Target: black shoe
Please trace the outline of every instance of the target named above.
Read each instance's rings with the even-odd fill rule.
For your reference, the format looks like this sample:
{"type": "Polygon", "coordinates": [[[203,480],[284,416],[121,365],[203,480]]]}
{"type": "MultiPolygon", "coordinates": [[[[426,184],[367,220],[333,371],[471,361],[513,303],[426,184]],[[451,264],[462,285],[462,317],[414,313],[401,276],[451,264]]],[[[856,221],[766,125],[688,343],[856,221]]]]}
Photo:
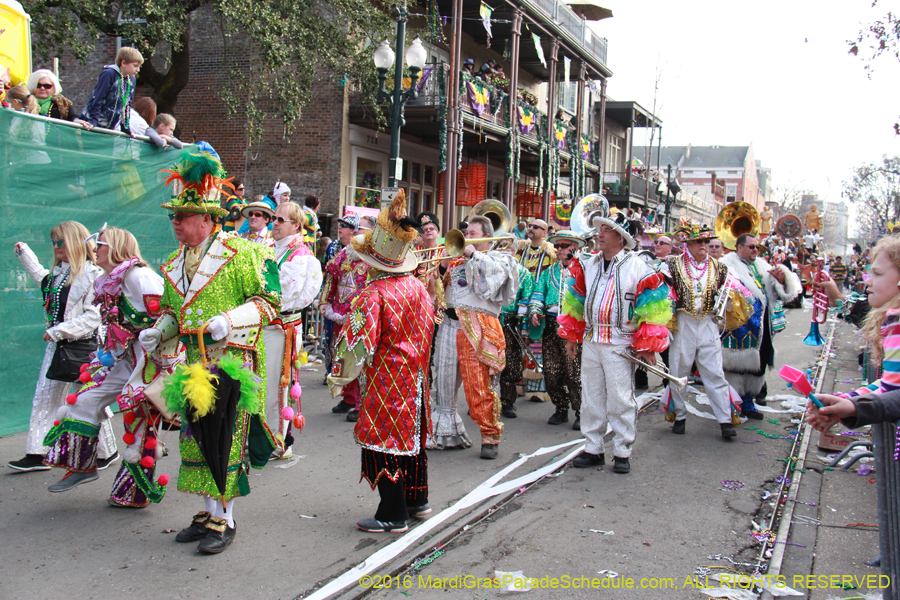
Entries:
{"type": "Polygon", "coordinates": [[[373,518],[368,518],[357,521],[357,526],[361,531],[380,533],[402,533],[408,531],[408,526],[405,521],[395,522],[383,522],[373,518]]]}
{"type": "Polygon", "coordinates": [[[720,423],[721,430],[721,434],[723,438],[728,439],[734,437],[737,435],[736,431],[734,427],[731,423],[720,423]]]}
{"type": "Polygon", "coordinates": [[[175,541],[181,543],[185,543],[197,541],[205,538],[207,534],[207,530],[206,526],[211,516],[209,512],[203,511],[194,516],[190,526],[181,530],[176,536],[175,541]]]}
{"type": "Polygon", "coordinates": [[[356,422],[358,419],[359,415],[359,411],[355,409],[348,411],[347,413],[346,420],[349,422],[356,422]]]}
{"type": "Polygon", "coordinates": [[[613,472],[615,473],[626,474],[630,472],[629,458],[625,457],[614,457],[614,463],[613,472]]]}
{"type": "Polygon", "coordinates": [[[415,518],[422,518],[431,513],[432,510],[428,503],[419,506],[413,507],[408,507],[408,513],[410,517],[415,518]]]}
{"type": "Polygon", "coordinates": [[[97,461],[97,470],[103,470],[109,467],[109,465],[119,459],[119,453],[115,452],[112,456],[104,459],[98,458],[97,461]]]}
{"type": "Polygon", "coordinates": [[[685,433],[686,423],[686,419],[681,419],[675,421],[673,425],[672,432],[673,434],[677,434],[682,435],[685,433]]]}
{"type": "Polygon", "coordinates": [[[548,424],[553,425],[557,425],[569,422],[568,415],[568,409],[562,411],[558,409],[548,420],[548,424]]]}
{"type": "Polygon", "coordinates": [[[336,414],[341,414],[346,413],[354,409],[355,405],[344,402],[342,399],[339,403],[332,408],[332,412],[336,414]]]}
{"type": "Polygon", "coordinates": [[[517,410],[514,404],[508,405],[503,405],[501,409],[501,413],[503,417],[511,419],[517,418],[517,410]]]}
{"type": "Polygon", "coordinates": [[[592,454],[587,452],[583,452],[573,460],[573,465],[578,468],[585,468],[605,465],[605,454],[592,454]]]}
{"type": "Polygon", "coordinates": [[[28,454],[20,460],[8,462],[8,466],[13,469],[22,472],[39,471],[48,470],[52,467],[43,464],[44,455],[34,454],[28,454]]]}
{"type": "Polygon", "coordinates": [[[762,406],[767,406],[767,402],[764,398],[762,399],[758,399],[758,398],[754,400],[755,404],[762,406]]]}
{"type": "Polygon", "coordinates": [[[228,526],[226,519],[219,517],[210,517],[207,527],[207,533],[198,546],[198,550],[203,553],[212,554],[221,553],[229,545],[233,542],[236,531],[236,526],[233,528],[228,526]]]}
{"type": "Polygon", "coordinates": [[[763,414],[759,411],[741,411],[741,416],[749,419],[756,420],[763,420],[764,418],[763,414]]]}
{"type": "Polygon", "coordinates": [[[575,419],[573,424],[572,429],[576,431],[580,431],[581,430],[580,425],[580,413],[576,411],[575,415],[575,419]]]}
{"type": "Polygon", "coordinates": [[[497,458],[498,454],[498,444],[483,444],[481,451],[480,458],[485,459],[493,459],[497,458]]]}

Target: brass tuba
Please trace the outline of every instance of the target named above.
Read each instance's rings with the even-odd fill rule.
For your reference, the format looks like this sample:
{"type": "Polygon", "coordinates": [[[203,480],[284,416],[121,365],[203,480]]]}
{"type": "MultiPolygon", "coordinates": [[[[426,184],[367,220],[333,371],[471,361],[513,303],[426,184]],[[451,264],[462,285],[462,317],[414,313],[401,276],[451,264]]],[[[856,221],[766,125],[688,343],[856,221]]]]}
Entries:
{"type": "Polygon", "coordinates": [[[737,201],[728,204],[720,211],[716,219],[714,228],[717,237],[721,239],[725,248],[734,251],[736,247],[736,239],[743,234],[752,234],[755,238],[759,235],[761,219],[757,210],[751,204],[741,201],[737,201]]]}
{"type": "Polygon", "coordinates": [[[512,232],[512,216],[507,206],[500,201],[495,199],[485,199],[474,205],[466,216],[466,222],[476,216],[483,216],[489,219],[493,225],[495,237],[512,232]]]}

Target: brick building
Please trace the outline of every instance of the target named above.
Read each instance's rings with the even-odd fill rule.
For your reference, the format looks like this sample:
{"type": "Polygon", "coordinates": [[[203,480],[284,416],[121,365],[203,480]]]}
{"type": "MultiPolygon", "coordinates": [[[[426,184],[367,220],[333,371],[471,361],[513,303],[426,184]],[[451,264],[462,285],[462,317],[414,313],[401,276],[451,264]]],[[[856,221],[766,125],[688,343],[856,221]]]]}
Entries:
{"type": "MultiPolygon", "coordinates": [[[[453,225],[469,209],[453,206],[460,191],[471,191],[471,198],[500,198],[514,214],[548,217],[555,199],[598,190],[606,79],[612,74],[606,66],[606,40],[593,34],[584,21],[560,0],[508,0],[494,8],[494,40],[487,50],[483,25],[477,20],[461,20],[455,49],[445,42],[427,43],[430,81],[424,81],[419,101],[409,103],[401,147],[404,170],[399,184],[406,189],[412,211],[427,209],[449,215],[453,225]],[[439,89],[448,85],[455,67],[465,58],[474,58],[478,65],[491,58],[503,66],[512,84],[527,95],[518,101],[491,88],[501,102],[484,115],[474,109],[465,92],[453,99],[461,112],[444,111],[451,98],[439,89]],[[447,148],[462,149],[464,171],[480,167],[485,171],[473,190],[459,190],[456,160],[441,161],[443,138],[447,148]],[[519,130],[518,114],[523,110],[538,126],[528,134],[519,130]],[[517,148],[519,173],[510,176],[507,167],[511,148],[517,148]],[[447,113],[462,116],[442,134],[440,121],[447,113]],[[565,133],[558,146],[552,136],[556,125],[565,133]],[[570,83],[564,83],[563,64],[570,63],[570,83]],[[443,191],[451,189],[449,207],[442,204],[443,191]],[[563,111],[563,121],[553,118],[558,108],[563,111]],[[557,178],[549,185],[551,165],[557,178]],[[540,51],[530,34],[536,34],[540,51]],[[440,173],[446,161],[447,173],[440,173]]],[[[354,204],[367,195],[358,189],[387,186],[387,156],[390,134],[373,128],[371,108],[354,104],[351,90],[342,86],[342,77],[322,74],[315,98],[308,103],[290,138],[285,140],[282,122],[272,113],[261,146],[248,148],[245,114],[228,115],[218,95],[228,77],[223,62],[224,50],[223,33],[212,10],[202,9],[193,12],[190,23],[190,79],[173,110],[183,142],[207,141],[218,151],[229,174],[243,179],[249,195],[269,192],[278,178],[290,184],[296,201],[313,192],[322,198],[321,213],[339,214],[344,205],[354,204]]],[[[65,55],[60,56],[60,76],[65,94],[81,109],[87,100],[103,65],[112,62],[119,40],[111,38],[101,40],[85,66],[65,55]]],[[[475,0],[443,0],[438,5],[441,15],[451,15],[455,5],[465,14],[480,7],[475,0]]],[[[428,30],[423,18],[410,19],[410,31],[428,30]]],[[[165,57],[159,53],[151,59],[159,71],[164,71],[165,57]]],[[[228,56],[237,55],[240,40],[229,39],[228,56]]],[[[136,97],[150,95],[150,89],[139,84],[136,97]]],[[[452,19],[444,29],[445,39],[451,40],[452,19]]]]}

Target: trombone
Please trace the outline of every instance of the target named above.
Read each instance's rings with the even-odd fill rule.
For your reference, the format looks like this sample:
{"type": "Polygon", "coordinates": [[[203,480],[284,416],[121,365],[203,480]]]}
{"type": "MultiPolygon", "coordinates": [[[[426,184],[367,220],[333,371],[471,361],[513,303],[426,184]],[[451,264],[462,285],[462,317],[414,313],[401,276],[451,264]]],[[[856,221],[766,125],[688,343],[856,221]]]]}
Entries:
{"type": "Polygon", "coordinates": [[[498,236],[486,238],[466,239],[464,234],[459,229],[453,229],[446,234],[443,248],[446,255],[426,260],[419,261],[419,264],[423,264],[438,261],[462,257],[466,246],[470,244],[479,244],[487,242],[500,243],[496,249],[507,249],[517,241],[516,237],[498,236]]]}
{"type": "Polygon", "coordinates": [[[631,350],[624,352],[614,352],[625,358],[639,367],[662,378],[667,379],[673,383],[679,391],[684,389],[687,385],[688,380],[687,377],[679,378],[672,376],[666,366],[662,364],[655,366],[650,365],[633,354],[631,350]]]}

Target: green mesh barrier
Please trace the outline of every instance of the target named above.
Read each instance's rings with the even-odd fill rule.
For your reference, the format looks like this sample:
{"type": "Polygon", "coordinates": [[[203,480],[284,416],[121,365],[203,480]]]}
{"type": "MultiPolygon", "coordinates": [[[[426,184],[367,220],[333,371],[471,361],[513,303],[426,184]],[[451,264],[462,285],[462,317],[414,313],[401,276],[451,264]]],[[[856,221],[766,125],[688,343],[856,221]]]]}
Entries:
{"type": "Polygon", "coordinates": [[[170,198],[159,169],[171,168],[181,151],[173,149],[160,149],[151,143],[108,133],[90,132],[10,110],[0,109],[0,233],[0,273],[2,289],[0,300],[0,436],[27,431],[35,388],[46,346],[42,339],[45,323],[40,289],[23,268],[13,251],[15,242],[27,242],[46,269],[52,265],[52,251],[49,239],[49,231],[60,222],[71,220],[79,221],[92,233],[106,223],[132,231],[139,242],[143,257],[155,269],[178,246],[165,210],[158,206],[170,198]]]}

